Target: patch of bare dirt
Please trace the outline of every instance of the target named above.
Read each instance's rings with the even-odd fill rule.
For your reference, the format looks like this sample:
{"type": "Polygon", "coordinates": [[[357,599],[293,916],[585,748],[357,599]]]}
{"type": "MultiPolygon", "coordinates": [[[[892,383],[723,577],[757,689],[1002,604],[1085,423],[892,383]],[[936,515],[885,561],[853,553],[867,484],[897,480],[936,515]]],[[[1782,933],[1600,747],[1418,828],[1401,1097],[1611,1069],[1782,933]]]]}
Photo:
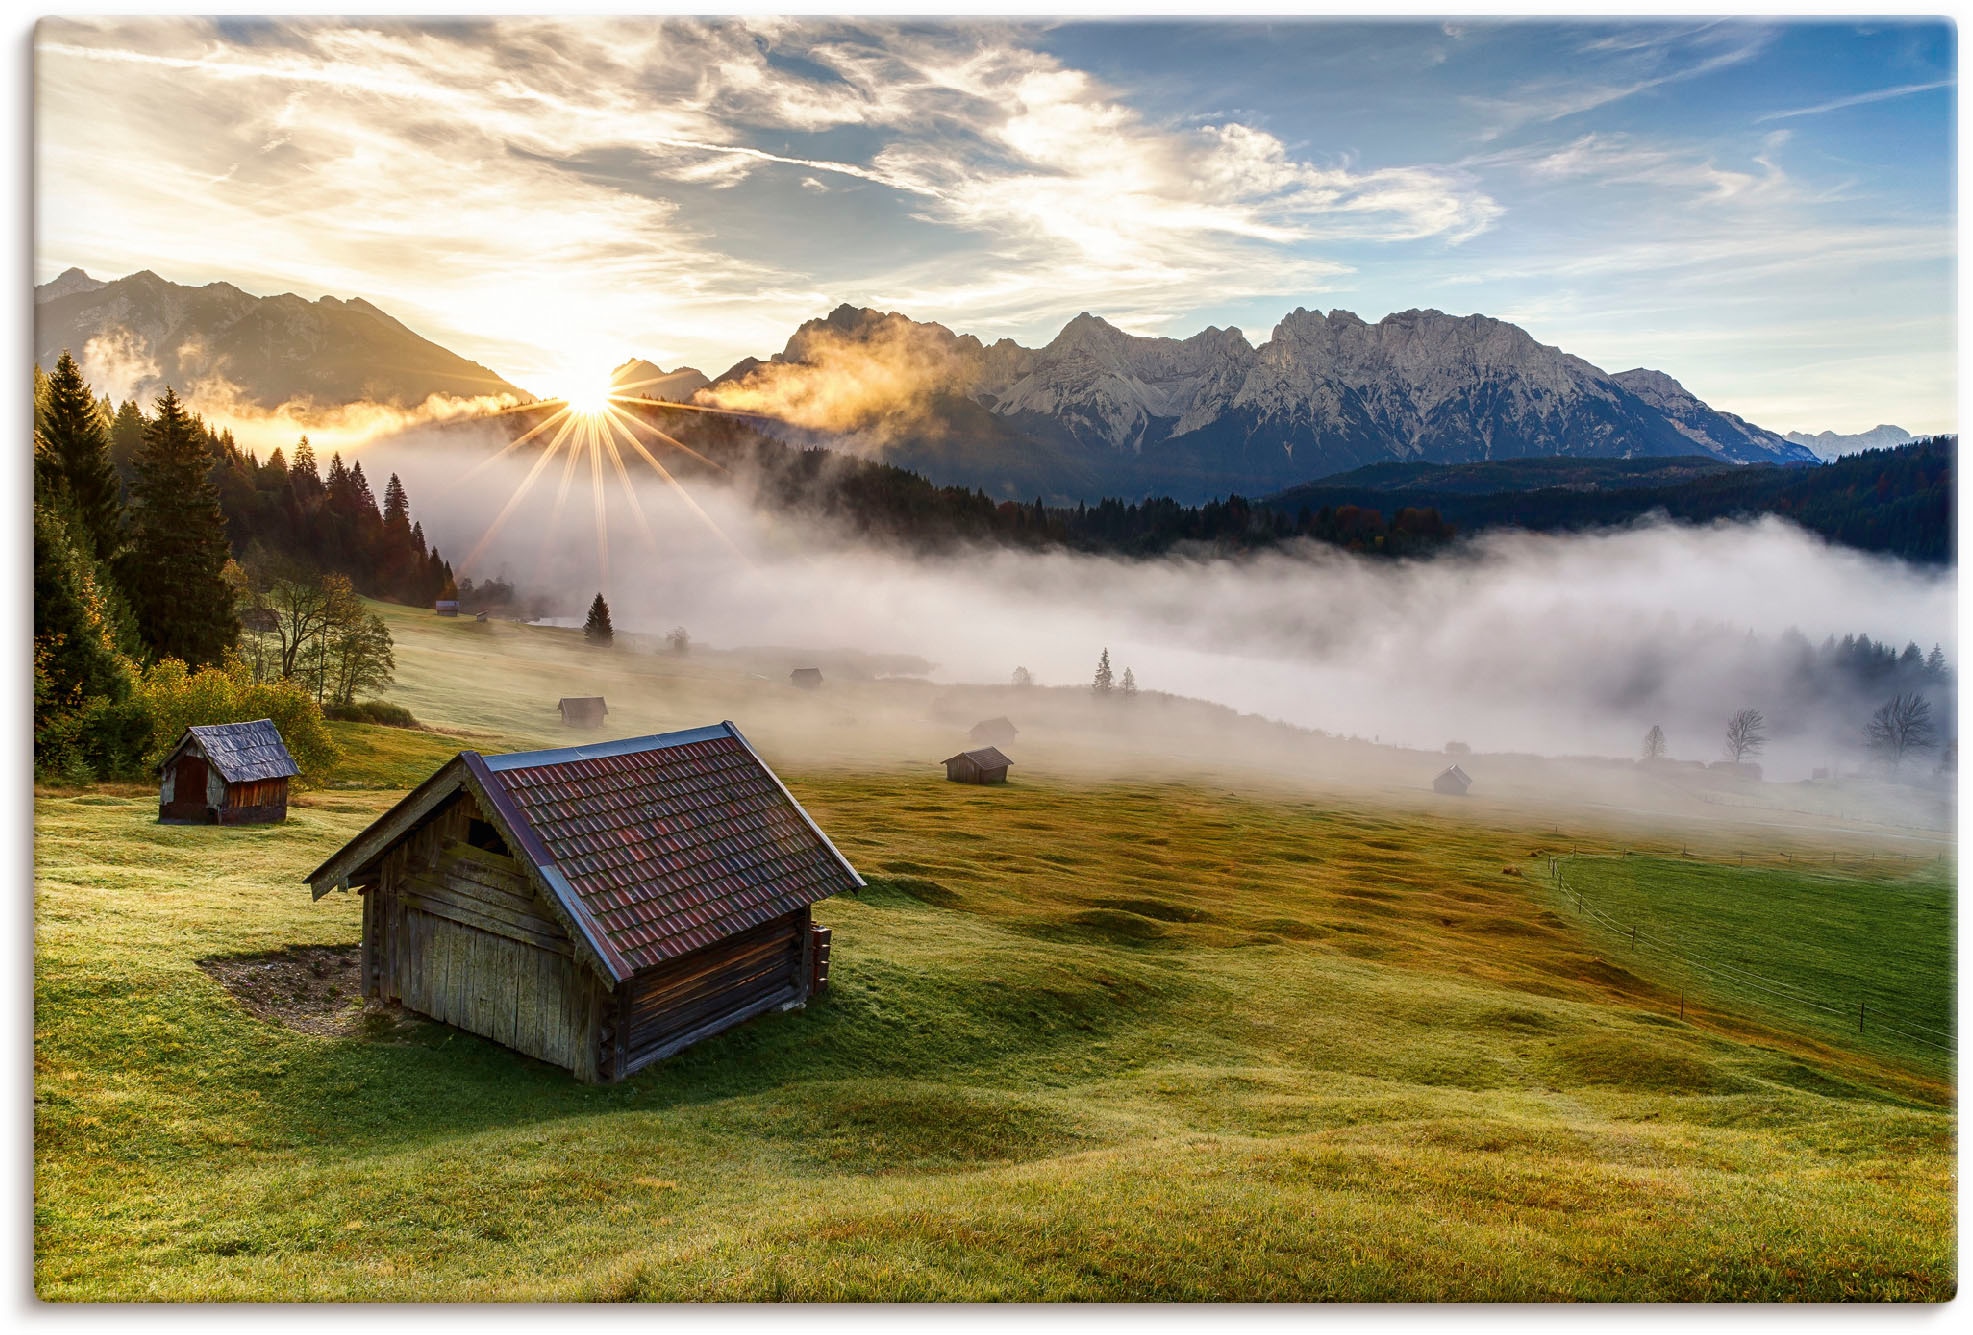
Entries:
{"type": "Polygon", "coordinates": [[[276,951],[252,955],[210,957],[196,962],[256,1018],[302,1032],[327,1036],[358,1035],[383,1039],[417,1024],[416,1019],[396,1005],[364,1000],[361,994],[359,946],[288,946],[276,951]]]}

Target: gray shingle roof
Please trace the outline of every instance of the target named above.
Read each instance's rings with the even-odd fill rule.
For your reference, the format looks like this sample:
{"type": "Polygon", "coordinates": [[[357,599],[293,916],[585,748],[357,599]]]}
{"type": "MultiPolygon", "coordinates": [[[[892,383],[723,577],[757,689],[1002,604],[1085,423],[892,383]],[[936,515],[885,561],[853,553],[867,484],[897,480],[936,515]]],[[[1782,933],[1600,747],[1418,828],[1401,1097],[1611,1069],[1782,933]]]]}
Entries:
{"type": "Polygon", "coordinates": [[[964,758],[970,760],[982,769],[1004,768],[1011,765],[1012,761],[996,748],[988,747],[966,751],[949,758],[943,764],[964,758]]]}
{"type": "Polygon", "coordinates": [[[181,751],[189,740],[196,738],[210,763],[228,784],[297,776],[299,771],[273,722],[264,718],[250,722],[190,727],[160,766],[159,770],[181,751]]]}

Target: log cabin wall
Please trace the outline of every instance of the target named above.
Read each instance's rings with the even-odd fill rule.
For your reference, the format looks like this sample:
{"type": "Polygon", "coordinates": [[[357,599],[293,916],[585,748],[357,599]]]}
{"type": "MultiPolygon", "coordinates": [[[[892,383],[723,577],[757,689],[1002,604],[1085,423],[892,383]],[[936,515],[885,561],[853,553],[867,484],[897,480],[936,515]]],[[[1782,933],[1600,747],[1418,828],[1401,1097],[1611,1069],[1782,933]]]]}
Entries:
{"type": "Polygon", "coordinates": [[[225,786],[223,791],[224,803],[217,808],[217,821],[222,824],[237,824],[284,820],[286,815],[289,779],[279,778],[237,783],[225,786]]]}
{"type": "Polygon", "coordinates": [[[807,907],[647,970],[618,988],[613,1029],[617,1040],[605,1057],[605,1077],[619,1079],[686,1046],[767,1011],[807,1001],[811,943],[810,911],[807,907]]]}
{"type": "Polygon", "coordinates": [[[598,1042],[605,997],[603,985],[590,968],[577,962],[568,935],[513,857],[474,844],[491,836],[472,799],[462,795],[384,856],[379,882],[366,892],[364,911],[364,992],[573,1071],[580,1079],[597,1079],[598,1042]]]}

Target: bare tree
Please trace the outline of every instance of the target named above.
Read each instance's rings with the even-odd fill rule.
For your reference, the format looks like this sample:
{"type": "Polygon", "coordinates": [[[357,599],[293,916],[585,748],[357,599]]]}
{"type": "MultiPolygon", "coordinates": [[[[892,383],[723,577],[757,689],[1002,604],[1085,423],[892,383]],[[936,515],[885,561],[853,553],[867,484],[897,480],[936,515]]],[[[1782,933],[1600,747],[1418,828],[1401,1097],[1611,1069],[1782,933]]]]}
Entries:
{"type": "Polygon", "coordinates": [[[1124,671],[1121,686],[1121,695],[1126,701],[1134,700],[1138,693],[1138,689],[1132,669],[1127,666],[1124,671]]]}
{"type": "Polygon", "coordinates": [[[1666,738],[1661,726],[1654,724],[1645,735],[1643,742],[1643,759],[1648,761],[1662,759],[1666,751],[1666,738]]]}
{"type": "Polygon", "coordinates": [[[1738,764],[1748,756],[1760,754],[1767,739],[1764,717],[1759,710],[1749,708],[1738,711],[1728,720],[1725,737],[1725,756],[1738,764]]]}
{"type": "Polygon", "coordinates": [[[675,654],[683,655],[689,652],[690,638],[688,631],[682,626],[675,626],[665,635],[665,641],[670,651],[675,654]]]}
{"type": "Polygon", "coordinates": [[[1017,666],[1013,671],[1011,680],[1014,687],[1029,687],[1033,685],[1033,675],[1025,666],[1017,666]]]}
{"type": "Polygon", "coordinates": [[[1899,693],[1874,712],[1865,729],[1868,746],[1888,758],[1893,774],[1899,769],[1908,753],[1932,749],[1936,742],[1936,730],[1931,720],[1930,702],[1918,694],[1899,693]]]}

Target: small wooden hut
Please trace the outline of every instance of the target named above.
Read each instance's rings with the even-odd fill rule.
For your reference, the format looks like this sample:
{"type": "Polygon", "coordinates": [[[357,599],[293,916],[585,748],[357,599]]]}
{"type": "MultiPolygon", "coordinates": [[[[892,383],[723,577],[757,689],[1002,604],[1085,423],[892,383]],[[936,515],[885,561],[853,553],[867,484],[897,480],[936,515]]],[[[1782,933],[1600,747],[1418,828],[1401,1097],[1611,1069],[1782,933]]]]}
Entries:
{"type": "Polygon", "coordinates": [[[790,675],[790,680],[796,687],[804,689],[814,689],[820,686],[823,680],[821,669],[813,667],[800,667],[793,670],[790,675]]]}
{"type": "Polygon", "coordinates": [[[969,739],[977,743],[995,746],[1012,745],[1018,734],[1017,728],[1005,716],[982,721],[973,726],[969,733],[969,739]]]}
{"type": "Polygon", "coordinates": [[[437,600],[434,605],[436,615],[443,617],[457,617],[459,613],[459,603],[455,600],[437,600]]]}
{"type": "Polygon", "coordinates": [[[264,718],[253,722],[190,727],[160,764],[160,823],[236,824],[279,822],[285,820],[289,780],[300,773],[272,720],[264,718]]]}
{"type": "Polygon", "coordinates": [[[562,725],[572,727],[601,727],[608,713],[605,697],[565,697],[558,701],[562,725]]]}
{"type": "Polygon", "coordinates": [[[988,747],[964,752],[944,760],[948,781],[981,784],[1005,783],[1011,760],[994,747],[988,747]]]}
{"type": "Polygon", "coordinates": [[[863,881],[730,721],[693,730],[497,757],[463,751],[309,876],[315,898],[354,887],[363,897],[362,992],[478,1034],[597,1082],[610,1082],[761,1013],[801,1006],[826,984],[828,930],[811,924],[811,905],[863,881]]]}
{"type": "Polygon", "coordinates": [[[1446,795],[1464,796],[1471,784],[1471,779],[1459,765],[1455,764],[1450,766],[1433,780],[1432,786],[1435,792],[1446,795]]]}

